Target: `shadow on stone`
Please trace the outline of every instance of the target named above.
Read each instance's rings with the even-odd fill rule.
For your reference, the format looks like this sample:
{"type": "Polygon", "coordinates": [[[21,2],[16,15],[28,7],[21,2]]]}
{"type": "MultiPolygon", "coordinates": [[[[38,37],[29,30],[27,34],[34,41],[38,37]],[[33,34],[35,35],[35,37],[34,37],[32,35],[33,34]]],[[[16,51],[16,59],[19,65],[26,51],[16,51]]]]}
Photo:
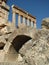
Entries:
{"type": "Polygon", "coordinates": [[[25,35],[19,35],[17,36],[16,36],[14,40],[13,39],[12,44],[16,51],[19,52],[20,48],[28,41],[33,38],[30,37],[25,35]]]}

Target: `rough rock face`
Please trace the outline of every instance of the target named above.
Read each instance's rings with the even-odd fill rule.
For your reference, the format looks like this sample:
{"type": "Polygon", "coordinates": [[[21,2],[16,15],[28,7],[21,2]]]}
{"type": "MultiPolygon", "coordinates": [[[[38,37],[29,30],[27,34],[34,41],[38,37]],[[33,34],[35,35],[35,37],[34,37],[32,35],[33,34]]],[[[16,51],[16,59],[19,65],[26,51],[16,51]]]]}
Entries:
{"type": "Polygon", "coordinates": [[[24,60],[26,64],[27,63],[29,65],[49,65],[49,30],[41,30],[37,31],[38,32],[34,35],[36,35],[35,39],[36,39],[33,43],[33,39],[31,40],[22,47],[19,52],[24,60]],[[36,38],[37,36],[37,40],[36,38]]]}
{"type": "MultiPolygon", "coordinates": [[[[9,61],[11,62],[0,62],[0,65],[49,65],[49,28],[48,30],[46,26],[45,28],[47,29],[42,29],[34,31],[30,31],[34,33],[32,36],[32,39],[28,41],[23,45],[19,51],[17,59],[15,62],[9,61]],[[33,35],[34,35],[34,36],[33,37],[33,35]]],[[[7,41],[7,39],[10,35],[10,34],[13,32],[3,35],[5,36],[0,36],[0,43],[3,41],[6,45],[7,41]]],[[[47,26],[49,26],[48,24],[47,26]]],[[[45,26],[45,25],[44,24],[44,26],[45,26]]],[[[25,28],[25,30],[26,30],[26,29],[25,28]]],[[[0,53],[0,55],[1,55],[1,54],[0,53]]],[[[8,58],[9,58],[9,57],[8,56],[8,58]]]]}
{"type": "Polygon", "coordinates": [[[34,36],[34,38],[33,38],[24,44],[20,50],[19,49],[19,54],[17,55],[19,55],[18,59],[14,62],[6,62],[0,63],[0,65],[49,65],[49,30],[45,29],[39,29],[41,30],[37,30],[34,36]]]}
{"type": "Polygon", "coordinates": [[[44,28],[49,29],[49,18],[44,18],[42,22],[42,28],[44,28]]]}

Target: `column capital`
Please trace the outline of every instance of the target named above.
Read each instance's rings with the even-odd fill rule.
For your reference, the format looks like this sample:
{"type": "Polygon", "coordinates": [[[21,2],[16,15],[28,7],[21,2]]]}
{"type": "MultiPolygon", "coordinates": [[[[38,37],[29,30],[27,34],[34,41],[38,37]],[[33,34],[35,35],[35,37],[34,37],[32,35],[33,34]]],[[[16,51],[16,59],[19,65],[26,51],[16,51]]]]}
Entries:
{"type": "Polygon", "coordinates": [[[30,22],[28,17],[27,20],[27,26],[30,26],[30,22]]]}

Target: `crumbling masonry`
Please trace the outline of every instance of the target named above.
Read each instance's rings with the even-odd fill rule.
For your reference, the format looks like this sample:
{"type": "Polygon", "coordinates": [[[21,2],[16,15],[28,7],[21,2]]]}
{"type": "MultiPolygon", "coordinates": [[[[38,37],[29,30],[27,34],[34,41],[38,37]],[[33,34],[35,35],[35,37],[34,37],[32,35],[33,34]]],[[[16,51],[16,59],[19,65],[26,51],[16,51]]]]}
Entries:
{"type": "Polygon", "coordinates": [[[0,0],[0,57],[1,58],[0,61],[15,61],[17,57],[17,54],[19,52],[19,50],[22,47],[23,44],[27,43],[27,41],[28,41],[32,39],[32,36],[34,34],[34,31],[32,31],[36,29],[36,18],[30,14],[29,13],[14,5],[12,5],[12,22],[10,22],[8,21],[9,10],[10,10],[10,7],[6,3],[7,0],[0,0]],[[16,27],[16,21],[18,23],[16,27]],[[16,15],[17,15],[17,18],[16,18],[16,15]],[[17,21],[17,20],[19,20],[17,21]],[[17,18],[18,18],[18,19],[17,18]],[[17,20],[16,19],[17,19],[17,20]]]}

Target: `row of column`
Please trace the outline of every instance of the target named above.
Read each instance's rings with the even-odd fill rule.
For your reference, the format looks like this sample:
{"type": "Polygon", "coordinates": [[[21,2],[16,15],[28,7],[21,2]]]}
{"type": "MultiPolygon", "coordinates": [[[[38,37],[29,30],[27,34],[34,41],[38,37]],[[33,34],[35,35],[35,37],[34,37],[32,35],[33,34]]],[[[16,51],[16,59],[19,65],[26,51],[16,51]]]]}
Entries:
{"type": "MultiPolygon", "coordinates": [[[[21,24],[23,23],[28,26],[30,26],[36,28],[36,23],[34,21],[30,20],[28,19],[30,18],[26,18],[22,16],[22,23],[21,22],[21,16],[22,15],[18,14],[18,26],[21,24]]],[[[16,14],[17,13],[13,12],[12,21],[12,22],[15,27],[16,21],[16,14]]]]}

